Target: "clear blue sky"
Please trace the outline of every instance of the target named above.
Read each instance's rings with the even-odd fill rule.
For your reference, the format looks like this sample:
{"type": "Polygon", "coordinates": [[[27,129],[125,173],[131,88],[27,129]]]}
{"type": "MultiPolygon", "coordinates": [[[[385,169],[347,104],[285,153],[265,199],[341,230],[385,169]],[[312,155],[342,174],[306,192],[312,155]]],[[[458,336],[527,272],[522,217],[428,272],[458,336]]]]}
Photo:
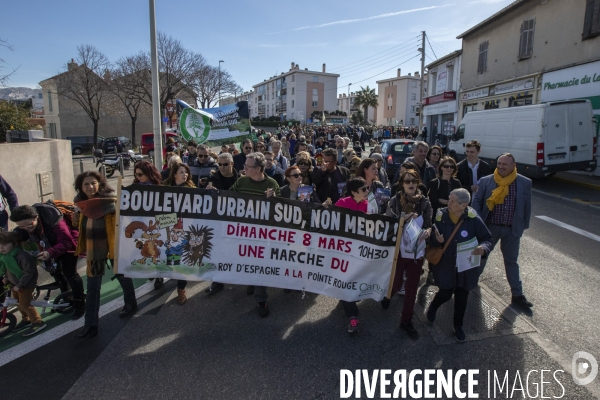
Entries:
{"type": "MultiPolygon", "coordinates": [[[[170,1],[156,0],[157,29],[181,41],[186,48],[200,53],[214,66],[221,60],[226,61],[222,65],[245,90],[267,78],[288,70],[292,61],[298,63],[302,69],[321,70],[322,63],[326,63],[328,72],[341,73],[339,93],[345,93],[347,84],[353,82],[353,89],[358,89],[358,85],[376,87],[375,81],[395,76],[396,68],[402,68],[403,74],[421,70],[417,51],[421,31],[426,30],[434,51],[426,44],[426,63],[460,48],[461,44],[456,36],[508,5],[514,0],[465,0],[453,3],[441,0],[404,1],[394,0],[300,1],[263,0],[253,1],[170,1]]],[[[14,51],[10,52],[0,47],[0,57],[7,62],[6,69],[19,67],[8,85],[35,88],[38,82],[63,71],[67,62],[76,55],[76,47],[81,44],[92,44],[114,61],[121,57],[149,49],[149,0],[112,0],[92,1],[70,0],[43,0],[13,1],[3,0],[4,6],[0,37],[13,45],[14,51]]]]}

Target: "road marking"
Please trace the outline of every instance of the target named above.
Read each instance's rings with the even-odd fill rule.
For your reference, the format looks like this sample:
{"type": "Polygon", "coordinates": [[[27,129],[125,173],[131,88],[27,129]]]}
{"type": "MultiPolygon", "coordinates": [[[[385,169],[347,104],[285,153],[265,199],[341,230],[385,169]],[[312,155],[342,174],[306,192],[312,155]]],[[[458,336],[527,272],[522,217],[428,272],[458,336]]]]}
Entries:
{"type": "Polygon", "coordinates": [[[596,241],[600,242],[600,236],[596,235],[592,233],[562,222],[546,216],[537,216],[535,217],[541,219],[558,226],[576,233],[589,238],[596,241]]]}
{"type": "MultiPolygon", "coordinates": [[[[69,321],[59,325],[49,331],[41,333],[22,343],[8,349],[0,354],[0,367],[43,346],[82,327],[84,322],[84,318],[74,321],[69,321]]],[[[99,318],[113,311],[123,307],[123,298],[122,296],[101,306],[99,312],[99,318]]],[[[153,282],[147,282],[136,289],[136,298],[140,298],[154,289],[153,282]]]]}

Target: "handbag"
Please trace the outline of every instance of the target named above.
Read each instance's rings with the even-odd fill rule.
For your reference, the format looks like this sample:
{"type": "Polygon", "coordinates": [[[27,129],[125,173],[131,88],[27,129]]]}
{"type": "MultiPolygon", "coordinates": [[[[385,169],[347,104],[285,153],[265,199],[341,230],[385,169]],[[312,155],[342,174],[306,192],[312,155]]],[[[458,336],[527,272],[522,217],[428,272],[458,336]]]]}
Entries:
{"type": "Polygon", "coordinates": [[[460,221],[456,226],[454,230],[449,238],[443,248],[436,247],[430,246],[432,245],[427,245],[425,257],[430,264],[435,265],[439,263],[444,253],[463,221],[460,221]]]}

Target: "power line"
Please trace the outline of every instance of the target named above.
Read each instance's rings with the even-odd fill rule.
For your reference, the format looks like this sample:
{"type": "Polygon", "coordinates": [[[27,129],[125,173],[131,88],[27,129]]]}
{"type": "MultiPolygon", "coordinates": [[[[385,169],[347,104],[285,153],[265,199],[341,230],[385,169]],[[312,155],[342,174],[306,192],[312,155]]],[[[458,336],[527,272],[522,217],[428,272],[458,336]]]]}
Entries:
{"type": "MultiPolygon", "coordinates": [[[[396,56],[396,55],[406,53],[406,51],[402,51],[402,52],[395,54],[390,54],[382,56],[375,58],[372,60],[362,63],[352,67],[349,66],[341,68],[333,72],[340,74],[353,70],[357,68],[361,68],[360,65],[370,65],[374,62],[373,61],[381,59],[385,59],[396,56]]],[[[411,46],[415,46],[419,44],[415,42],[403,47],[401,48],[405,48],[411,46]]],[[[402,49],[400,49],[395,50],[398,51],[402,49]]]]}
{"type": "MultiPolygon", "coordinates": [[[[387,72],[396,68],[419,56],[421,54],[416,54],[416,55],[406,60],[401,63],[396,65],[393,67],[383,71],[382,72],[356,82],[351,83],[354,84],[360,83],[373,78],[387,72]]],[[[335,88],[330,89],[326,89],[325,91],[330,90],[335,90],[345,88],[347,87],[347,85],[343,85],[335,88]]]]}
{"type": "Polygon", "coordinates": [[[433,47],[432,47],[428,37],[428,35],[425,35],[426,38],[431,50],[432,50],[433,53],[437,60],[437,57],[438,59],[437,55],[436,55],[434,50],[433,47]]]}
{"type": "MultiPolygon", "coordinates": [[[[405,57],[405,54],[409,54],[415,51],[414,49],[410,49],[410,50],[397,54],[395,58],[388,60],[384,62],[379,61],[374,63],[378,66],[387,64],[391,62],[396,61],[400,59],[405,57]]],[[[365,69],[363,71],[354,73],[347,75],[347,73],[352,71],[353,70],[348,70],[344,75],[343,73],[344,77],[353,76],[359,73],[365,72],[371,69],[378,68],[376,67],[367,67],[367,65],[366,65],[357,69],[365,69]]],[[[368,64],[371,65],[373,64],[368,64]]]]}
{"type": "Polygon", "coordinates": [[[344,66],[331,68],[332,70],[341,69],[342,69],[348,66],[362,61],[383,53],[388,52],[395,48],[403,45],[411,41],[420,37],[421,36],[417,36],[415,37],[410,39],[405,42],[399,44],[381,52],[372,55],[352,63],[347,64],[344,66]]]}
{"type": "Polygon", "coordinates": [[[437,43],[438,42],[432,41],[430,42],[437,47],[442,50],[447,54],[451,52],[449,51],[442,46],[437,43]]]}

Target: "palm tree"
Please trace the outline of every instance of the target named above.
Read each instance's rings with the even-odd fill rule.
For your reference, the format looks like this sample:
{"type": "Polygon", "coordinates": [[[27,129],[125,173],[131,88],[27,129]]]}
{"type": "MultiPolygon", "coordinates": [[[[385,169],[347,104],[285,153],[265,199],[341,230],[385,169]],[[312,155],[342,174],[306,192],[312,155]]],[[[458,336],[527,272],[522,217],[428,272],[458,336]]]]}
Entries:
{"type": "Polygon", "coordinates": [[[361,90],[356,93],[356,97],[354,103],[358,107],[362,106],[364,110],[364,120],[368,122],[368,107],[373,107],[374,108],[378,106],[378,97],[374,89],[370,89],[368,85],[365,89],[361,85],[361,90]]]}

